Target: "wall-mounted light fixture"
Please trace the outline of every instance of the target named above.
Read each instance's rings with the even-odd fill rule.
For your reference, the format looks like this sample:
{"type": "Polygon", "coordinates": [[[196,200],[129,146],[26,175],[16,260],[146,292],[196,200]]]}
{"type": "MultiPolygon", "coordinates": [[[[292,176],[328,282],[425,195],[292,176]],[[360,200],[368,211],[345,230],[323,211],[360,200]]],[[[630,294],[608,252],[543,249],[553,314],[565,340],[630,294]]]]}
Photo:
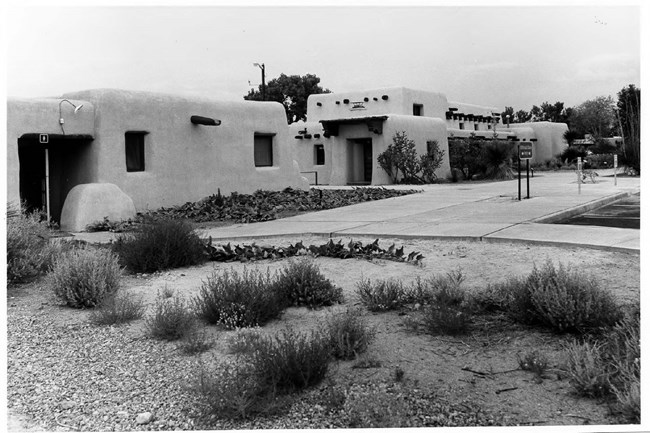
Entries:
{"type": "Polygon", "coordinates": [[[63,126],[65,122],[62,116],[62,106],[63,102],[66,102],[71,105],[74,109],[74,114],[77,114],[79,110],[83,107],[83,104],[78,105],[78,106],[71,102],[70,100],[66,99],[62,99],[59,103],[59,123],[62,130],[62,132],[65,136],[65,131],[63,126]]]}

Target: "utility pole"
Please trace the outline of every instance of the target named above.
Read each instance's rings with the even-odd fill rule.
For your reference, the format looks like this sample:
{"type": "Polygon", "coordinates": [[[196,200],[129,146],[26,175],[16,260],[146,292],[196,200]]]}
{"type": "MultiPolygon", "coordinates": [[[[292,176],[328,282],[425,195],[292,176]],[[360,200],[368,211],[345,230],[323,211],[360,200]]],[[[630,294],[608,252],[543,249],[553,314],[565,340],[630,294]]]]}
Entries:
{"type": "Polygon", "coordinates": [[[262,79],[262,86],[261,90],[262,92],[262,100],[264,101],[266,100],[265,77],[265,67],[264,63],[260,64],[258,63],[254,63],[253,65],[258,67],[261,69],[262,79]]]}

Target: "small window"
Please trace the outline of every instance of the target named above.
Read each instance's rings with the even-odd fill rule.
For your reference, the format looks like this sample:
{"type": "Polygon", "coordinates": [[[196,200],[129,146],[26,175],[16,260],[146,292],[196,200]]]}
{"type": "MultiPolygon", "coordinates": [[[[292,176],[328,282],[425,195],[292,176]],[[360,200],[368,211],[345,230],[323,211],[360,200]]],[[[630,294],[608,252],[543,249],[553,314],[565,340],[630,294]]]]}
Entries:
{"type": "Polygon", "coordinates": [[[465,129],[464,123],[463,122],[459,122],[459,129],[463,130],[464,129],[465,129]]]}
{"type": "Polygon", "coordinates": [[[254,161],[256,167],[262,167],[273,166],[273,135],[265,134],[255,134],[254,141],[254,161]]]}
{"type": "Polygon", "coordinates": [[[479,126],[476,122],[474,125],[474,130],[477,131],[479,130],[479,126]]]}
{"type": "Polygon", "coordinates": [[[421,104],[413,104],[413,115],[416,116],[422,116],[423,114],[423,105],[421,104]]]}
{"type": "Polygon", "coordinates": [[[492,129],[492,125],[490,124],[488,124],[487,127],[488,130],[491,130],[492,129]]]}
{"type": "Polygon", "coordinates": [[[325,158],[324,145],[322,144],[316,144],[314,147],[314,165],[324,165],[325,163],[325,158]]]}
{"type": "Polygon", "coordinates": [[[127,172],[139,172],[145,170],[145,138],[146,132],[125,132],[125,144],[126,166],[127,172]]]}

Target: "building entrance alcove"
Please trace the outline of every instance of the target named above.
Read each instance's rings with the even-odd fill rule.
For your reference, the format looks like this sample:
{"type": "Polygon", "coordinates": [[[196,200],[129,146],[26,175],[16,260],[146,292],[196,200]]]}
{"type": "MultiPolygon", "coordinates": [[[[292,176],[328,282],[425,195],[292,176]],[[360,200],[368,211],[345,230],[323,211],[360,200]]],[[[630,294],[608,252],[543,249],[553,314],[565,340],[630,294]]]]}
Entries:
{"type": "Polygon", "coordinates": [[[27,211],[40,211],[49,212],[51,219],[56,222],[60,221],[61,211],[68,192],[75,186],[79,184],[92,182],[92,164],[90,156],[92,137],[85,135],[49,135],[46,143],[42,143],[38,133],[25,134],[18,139],[18,152],[20,169],[19,180],[19,189],[21,202],[25,205],[27,211]]]}
{"type": "Polygon", "coordinates": [[[347,139],[348,149],[348,179],[347,183],[350,185],[367,185],[371,184],[372,179],[373,157],[372,138],[366,138],[347,139]]]}

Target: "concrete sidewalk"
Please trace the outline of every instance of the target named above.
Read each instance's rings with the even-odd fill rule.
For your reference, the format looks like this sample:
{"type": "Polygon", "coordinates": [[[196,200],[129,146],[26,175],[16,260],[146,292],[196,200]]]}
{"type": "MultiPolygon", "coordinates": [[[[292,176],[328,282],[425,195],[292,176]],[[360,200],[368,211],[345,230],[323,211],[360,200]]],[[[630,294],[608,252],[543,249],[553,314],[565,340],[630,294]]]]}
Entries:
{"type": "MultiPolygon", "coordinates": [[[[640,178],[619,177],[615,186],[613,177],[598,176],[595,183],[582,183],[578,194],[577,177],[574,172],[543,172],[530,179],[530,199],[526,199],[526,179],[522,178],[522,201],[518,200],[517,180],[500,182],[443,184],[409,187],[423,189],[424,193],[360,204],[261,223],[240,224],[201,231],[203,236],[210,236],[216,241],[284,236],[298,237],[312,235],[328,237],[351,237],[365,236],[376,237],[463,240],[476,240],[496,242],[524,242],[534,244],[550,244],[577,245],[601,249],[640,252],[640,230],[601,227],[552,225],[548,223],[587,211],[640,191],[640,178]]],[[[74,237],[94,242],[95,233],[82,233],[74,237]]],[[[406,186],[394,186],[401,189],[406,186]]]]}

